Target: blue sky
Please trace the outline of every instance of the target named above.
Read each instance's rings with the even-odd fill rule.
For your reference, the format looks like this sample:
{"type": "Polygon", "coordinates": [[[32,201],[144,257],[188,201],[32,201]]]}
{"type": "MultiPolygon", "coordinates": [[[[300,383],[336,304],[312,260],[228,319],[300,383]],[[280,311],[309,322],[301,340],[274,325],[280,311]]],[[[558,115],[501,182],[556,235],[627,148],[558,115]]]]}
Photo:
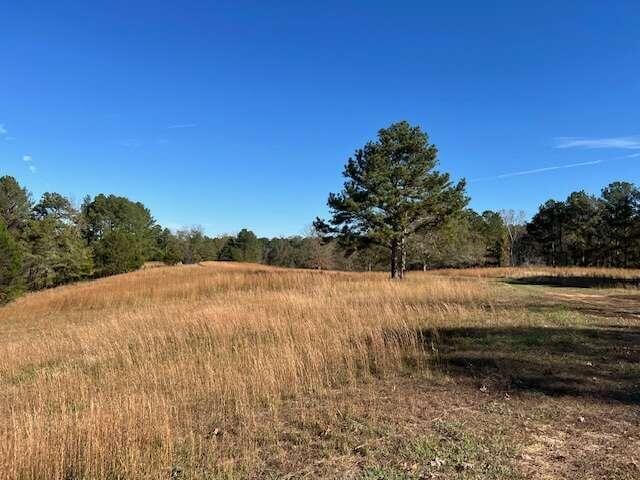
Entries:
{"type": "Polygon", "coordinates": [[[55,190],[80,200],[85,194],[117,193],[145,203],[160,223],[171,227],[200,224],[211,234],[237,231],[246,226],[263,235],[300,234],[316,215],[326,215],[326,195],[341,188],[341,169],[350,154],[388,124],[404,119],[422,126],[440,150],[440,168],[469,181],[468,189],[474,209],[521,208],[531,215],[546,198],[561,198],[577,188],[597,193],[604,184],[621,179],[640,184],[640,2],[479,2],[279,1],[228,2],[48,1],[5,2],[0,12],[0,173],[13,175],[36,195],[55,190]]]}

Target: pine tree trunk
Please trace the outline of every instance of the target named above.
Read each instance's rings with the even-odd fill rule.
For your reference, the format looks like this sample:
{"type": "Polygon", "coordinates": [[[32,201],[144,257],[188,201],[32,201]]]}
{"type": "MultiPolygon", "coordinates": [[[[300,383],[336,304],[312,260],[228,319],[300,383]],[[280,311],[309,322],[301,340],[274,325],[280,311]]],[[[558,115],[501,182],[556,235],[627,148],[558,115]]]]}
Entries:
{"type": "Polygon", "coordinates": [[[404,236],[403,235],[400,241],[400,267],[399,278],[402,279],[404,278],[404,274],[406,270],[406,240],[404,236]]]}
{"type": "Polygon", "coordinates": [[[400,278],[398,276],[398,243],[397,239],[393,239],[391,243],[390,254],[390,270],[391,278],[394,279],[400,278]]]}

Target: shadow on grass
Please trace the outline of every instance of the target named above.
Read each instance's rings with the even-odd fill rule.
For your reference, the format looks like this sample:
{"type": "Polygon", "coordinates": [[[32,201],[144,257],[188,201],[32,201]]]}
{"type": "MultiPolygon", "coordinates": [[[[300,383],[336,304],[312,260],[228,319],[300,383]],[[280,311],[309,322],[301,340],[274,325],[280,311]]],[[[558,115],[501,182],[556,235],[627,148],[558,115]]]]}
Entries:
{"type": "Polygon", "coordinates": [[[438,352],[438,365],[450,375],[469,377],[482,384],[510,391],[536,392],[552,396],[564,395],[586,397],[607,401],[616,401],[629,404],[640,404],[640,328],[557,328],[524,327],[520,328],[464,328],[442,329],[436,332],[423,332],[421,339],[438,352]]]}
{"type": "Polygon", "coordinates": [[[507,283],[519,285],[538,285],[558,287],[589,288],[613,288],[640,287],[640,278],[620,278],[600,276],[561,276],[548,275],[544,276],[536,276],[516,278],[511,278],[506,280],[507,283]]]}

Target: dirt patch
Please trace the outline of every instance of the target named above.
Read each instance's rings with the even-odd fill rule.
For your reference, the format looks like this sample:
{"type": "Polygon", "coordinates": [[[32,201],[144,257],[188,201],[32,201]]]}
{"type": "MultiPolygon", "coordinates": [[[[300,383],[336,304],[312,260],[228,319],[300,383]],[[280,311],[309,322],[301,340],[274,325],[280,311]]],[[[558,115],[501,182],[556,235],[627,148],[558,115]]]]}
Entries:
{"type": "Polygon", "coordinates": [[[573,291],[561,292],[546,290],[544,293],[548,298],[577,311],[587,314],[611,318],[626,318],[635,320],[640,319],[640,292],[628,293],[622,294],[617,291],[605,293],[585,293],[573,291]]]}

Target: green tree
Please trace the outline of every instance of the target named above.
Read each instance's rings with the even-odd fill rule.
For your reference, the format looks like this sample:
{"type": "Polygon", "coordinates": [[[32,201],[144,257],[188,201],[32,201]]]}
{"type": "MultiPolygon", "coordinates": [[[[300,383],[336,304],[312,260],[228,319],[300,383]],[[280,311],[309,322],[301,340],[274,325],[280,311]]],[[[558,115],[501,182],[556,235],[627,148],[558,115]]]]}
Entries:
{"type": "Polygon", "coordinates": [[[601,200],[603,209],[602,215],[606,236],[605,243],[607,247],[608,256],[607,263],[612,266],[618,266],[629,267],[632,261],[638,259],[637,249],[640,245],[639,237],[640,209],[640,192],[636,186],[627,182],[613,182],[602,190],[601,200]]]}
{"type": "Polygon", "coordinates": [[[220,252],[219,259],[226,261],[249,262],[257,263],[262,261],[263,251],[263,244],[252,231],[246,229],[242,229],[235,238],[230,238],[226,243],[220,252]]]}
{"type": "Polygon", "coordinates": [[[156,236],[156,255],[155,260],[164,262],[169,265],[174,265],[183,261],[184,257],[184,246],[180,238],[172,233],[169,229],[166,228],[159,231],[156,236]]]}
{"type": "Polygon", "coordinates": [[[600,249],[601,235],[604,233],[602,229],[602,209],[597,199],[583,191],[571,193],[565,203],[565,220],[563,224],[563,237],[567,254],[567,262],[572,265],[586,266],[598,263],[598,254],[600,249]]]}
{"type": "Polygon", "coordinates": [[[7,228],[3,219],[0,219],[0,304],[6,303],[16,297],[22,291],[22,270],[21,253],[17,243],[13,238],[7,228]]]}
{"type": "Polygon", "coordinates": [[[31,202],[29,192],[24,188],[20,186],[14,177],[8,176],[2,176],[0,179],[0,217],[4,222],[7,229],[14,235],[20,235],[25,229],[30,217],[31,211],[31,202]]]}
{"type": "Polygon", "coordinates": [[[188,264],[198,263],[205,259],[204,252],[205,236],[201,228],[195,227],[190,229],[178,231],[178,237],[181,241],[183,248],[183,263],[188,264]]]}
{"type": "Polygon", "coordinates": [[[25,250],[24,265],[25,277],[28,288],[32,290],[50,287],[82,279],[92,274],[93,264],[90,251],[81,235],[77,222],[79,214],[68,199],[59,194],[46,192],[42,197],[40,201],[33,209],[33,215],[25,231],[25,250]]]}
{"type": "Polygon", "coordinates": [[[419,128],[402,121],[379,131],[377,141],[368,143],[348,160],[343,173],[346,179],[341,193],[329,195],[328,204],[333,217],[327,222],[317,218],[314,224],[316,229],[326,235],[337,237],[343,246],[377,244],[388,249],[391,278],[402,278],[404,274],[406,253],[406,239],[415,232],[437,227],[449,216],[464,207],[468,201],[464,192],[464,180],[453,185],[448,174],[434,170],[437,164],[437,148],[429,142],[428,136],[419,128]]]}
{"type": "Polygon", "coordinates": [[[124,273],[139,269],[144,263],[146,259],[145,252],[141,243],[133,233],[124,230],[112,229],[102,234],[100,240],[93,243],[93,248],[94,262],[100,275],[104,276],[124,273]]]}
{"type": "Polygon", "coordinates": [[[48,218],[68,224],[77,222],[78,212],[73,206],[70,200],[59,193],[45,192],[38,203],[33,208],[33,217],[40,219],[48,218]]]}
{"type": "Polygon", "coordinates": [[[480,230],[485,241],[486,249],[486,263],[490,265],[499,266],[504,266],[509,264],[509,242],[508,231],[500,214],[489,210],[482,213],[482,222],[480,226],[480,230]]]}
{"type": "Polygon", "coordinates": [[[456,214],[451,216],[439,226],[423,232],[418,232],[409,238],[410,265],[424,269],[438,267],[452,267],[457,268],[483,265],[487,263],[487,242],[483,232],[485,226],[483,217],[470,209],[466,209],[456,214]]]}
{"type": "Polygon", "coordinates": [[[545,264],[554,266],[563,265],[565,262],[564,248],[563,225],[566,219],[566,206],[564,202],[560,202],[553,200],[549,200],[540,206],[539,210],[527,226],[527,235],[535,256],[540,258],[545,264]]]}
{"type": "Polygon", "coordinates": [[[298,267],[299,265],[297,244],[301,243],[302,239],[298,237],[294,237],[290,238],[274,238],[266,240],[263,244],[264,260],[268,265],[273,265],[292,268],[298,267]]]}
{"type": "Polygon", "coordinates": [[[242,253],[243,262],[250,262],[257,263],[262,261],[262,244],[257,237],[252,231],[243,228],[237,235],[235,243],[237,248],[239,248],[242,253]]]}
{"type": "Polygon", "coordinates": [[[157,232],[154,228],[155,222],[148,209],[141,202],[134,202],[124,197],[99,194],[92,200],[86,198],[82,208],[82,221],[83,235],[94,253],[94,262],[97,274],[102,275],[122,273],[140,268],[146,260],[153,258],[155,254],[157,232]]]}

